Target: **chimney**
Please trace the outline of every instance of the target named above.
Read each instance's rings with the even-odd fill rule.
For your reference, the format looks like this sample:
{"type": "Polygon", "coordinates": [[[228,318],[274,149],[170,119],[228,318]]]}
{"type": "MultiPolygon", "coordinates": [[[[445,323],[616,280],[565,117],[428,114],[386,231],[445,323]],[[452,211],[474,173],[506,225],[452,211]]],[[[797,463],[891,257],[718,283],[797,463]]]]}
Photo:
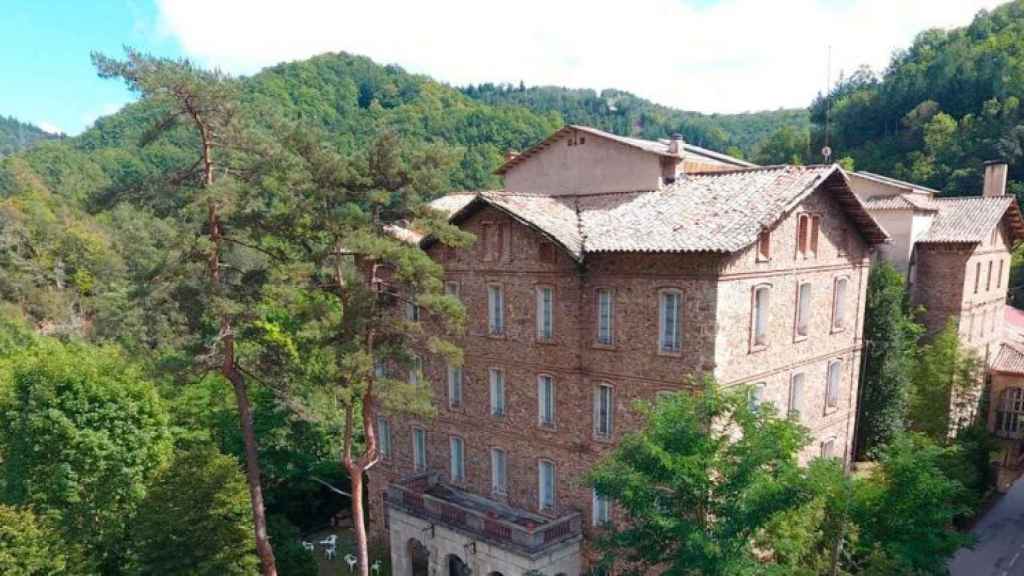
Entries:
{"type": "Polygon", "coordinates": [[[683,155],[684,147],[684,142],[681,134],[677,133],[673,133],[669,146],[669,153],[679,156],[683,155]]]}
{"type": "Polygon", "coordinates": [[[1008,167],[1007,162],[1003,160],[994,160],[985,162],[984,167],[984,174],[983,197],[996,197],[1005,195],[1008,167]]]}

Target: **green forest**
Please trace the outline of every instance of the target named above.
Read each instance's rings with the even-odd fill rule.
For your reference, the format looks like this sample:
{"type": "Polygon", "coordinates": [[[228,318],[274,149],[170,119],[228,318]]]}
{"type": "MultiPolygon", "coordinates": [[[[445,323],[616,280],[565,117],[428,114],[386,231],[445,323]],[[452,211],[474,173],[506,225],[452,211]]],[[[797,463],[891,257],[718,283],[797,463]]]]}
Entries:
{"type": "MultiPolygon", "coordinates": [[[[816,163],[826,141],[844,164],[932,186],[950,195],[978,194],[983,161],[1001,156],[1010,162],[1010,189],[1024,198],[1024,0],[1015,0],[956,29],[924,31],[882,71],[857,70],[803,109],[734,114],[707,114],[669,109],[624,92],[489,84],[455,87],[356,55],[326,54],[237,78],[182,62],[135,53],[93,56],[99,75],[125,84],[140,98],[75,137],[54,138],[29,125],[0,116],[0,564],[14,574],[251,574],[276,562],[280,574],[312,574],[312,556],[298,546],[299,534],[323,526],[352,503],[339,491],[361,493],[362,472],[374,464],[373,409],[429,415],[432,407],[419,388],[393,374],[416,369],[410,341],[458,363],[461,353],[445,338],[461,331],[465,311],[443,291],[439,267],[421,252],[382,234],[380,223],[411,219],[451,247],[473,241],[422,204],[450,191],[500,188],[495,170],[508,150],[523,150],[566,123],[583,123],[624,135],[657,138],[681,132],[687,141],[763,163],[816,163]],[[392,261],[397,278],[414,292],[381,298],[358,279],[353,252],[392,261]],[[444,337],[429,337],[413,324],[382,319],[381,307],[416,304],[444,327],[444,337]],[[170,548],[162,538],[170,531],[179,538],[170,548]]],[[[843,573],[938,573],[940,561],[965,541],[949,527],[967,518],[983,491],[984,440],[909,437],[903,424],[932,413],[906,389],[934,379],[909,358],[895,358],[878,406],[901,397],[901,410],[875,414],[871,440],[884,470],[861,484],[859,542],[835,526],[814,525],[847,489],[834,470],[799,472],[788,466],[806,438],[760,413],[743,417],[788,438],[785,452],[758,452],[780,463],[780,473],[827,475],[835,493],[814,492],[814,511],[781,508],[770,525],[753,518],[743,533],[779,534],[781,573],[827,574],[832,543],[849,541],[852,551],[843,573]],[[943,509],[918,522],[919,509],[903,509],[885,474],[902,481],[924,501],[942,501],[943,509]],[[903,514],[892,535],[869,525],[872,514],[890,510],[903,514]],[[884,548],[882,542],[923,527],[935,530],[926,547],[909,537],[895,538],[904,549],[884,548]],[[917,453],[927,454],[932,478],[913,475],[911,465],[917,453]]],[[[664,530],[651,503],[600,471],[594,478],[664,530]]],[[[681,402],[661,410],[698,421],[700,407],[681,402]]],[[[901,346],[914,356],[914,330],[905,326],[901,346]]],[[[887,292],[891,311],[902,306],[899,287],[887,292]]],[[[811,491],[816,479],[799,476],[801,490],[811,491]]],[[[731,573],[732,565],[721,563],[705,573],[731,573]]],[[[656,564],[664,550],[641,550],[656,564]]],[[[736,557],[749,569],[755,550],[736,557]]],[[[637,446],[659,446],[654,432],[637,446]]],[[[943,348],[957,359],[955,336],[943,348]]]]}

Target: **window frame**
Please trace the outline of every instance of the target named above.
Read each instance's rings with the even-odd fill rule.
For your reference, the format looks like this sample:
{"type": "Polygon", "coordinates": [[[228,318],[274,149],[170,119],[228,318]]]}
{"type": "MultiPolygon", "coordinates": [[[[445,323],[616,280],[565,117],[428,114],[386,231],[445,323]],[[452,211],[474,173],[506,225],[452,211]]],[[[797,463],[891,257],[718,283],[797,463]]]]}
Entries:
{"type": "Polygon", "coordinates": [[[678,356],[682,355],[682,332],[683,328],[682,313],[683,304],[684,300],[682,290],[675,288],[663,288],[658,291],[658,307],[657,305],[658,319],[657,350],[659,355],[678,356]],[[665,305],[669,296],[674,297],[676,302],[674,322],[674,348],[665,349],[665,332],[667,324],[666,322],[665,305]]]}
{"type": "Polygon", "coordinates": [[[464,370],[462,366],[453,366],[449,364],[447,368],[448,400],[448,405],[450,409],[463,408],[464,376],[464,370]]]}
{"type": "Polygon", "coordinates": [[[410,385],[417,386],[421,384],[421,376],[423,375],[424,365],[422,357],[416,353],[411,353],[410,357],[411,359],[411,364],[408,375],[408,382],[410,385]]]}
{"type": "Polygon", "coordinates": [[[451,435],[449,438],[449,480],[455,483],[462,483],[466,481],[465,452],[465,443],[463,438],[458,435],[451,435]],[[456,445],[458,445],[458,461],[456,461],[456,445]]]}
{"type": "Polygon", "coordinates": [[[974,281],[973,294],[978,294],[979,292],[981,271],[981,261],[976,262],[974,281]]]}
{"type": "Polygon", "coordinates": [[[769,337],[771,316],[770,314],[772,285],[768,283],[761,283],[751,287],[751,308],[749,342],[750,351],[755,352],[767,349],[770,343],[769,337]],[[764,312],[763,332],[759,337],[758,330],[759,326],[760,310],[758,306],[758,294],[763,291],[766,291],[766,300],[763,312],[764,312]]]}
{"type": "Polygon", "coordinates": [[[505,324],[505,303],[503,285],[499,283],[487,283],[487,306],[488,310],[487,319],[487,336],[493,338],[506,338],[507,328],[505,324]]]}
{"type": "Polygon", "coordinates": [[[848,275],[841,275],[835,277],[833,281],[833,297],[831,327],[831,332],[836,333],[845,331],[848,326],[848,318],[847,320],[848,308],[847,302],[850,283],[850,279],[848,275]],[[840,297],[840,285],[844,286],[842,297],[840,297]],[[840,315],[842,318],[840,323],[840,315]]]}
{"type": "Polygon", "coordinates": [[[1002,289],[1002,280],[1004,269],[1004,263],[1005,259],[1000,257],[999,262],[996,289],[1002,289]]]}
{"type": "Polygon", "coordinates": [[[801,341],[807,339],[810,333],[811,301],[813,294],[813,283],[807,280],[799,280],[797,284],[796,305],[794,325],[794,341],[801,341]],[[807,291],[806,298],[806,307],[803,301],[804,291],[805,287],[807,291]],[[803,326],[803,331],[801,331],[801,323],[803,326]]]}
{"type": "Polygon", "coordinates": [[[539,427],[544,429],[553,430],[557,428],[557,400],[555,383],[555,379],[551,374],[545,373],[541,373],[537,375],[537,403],[538,414],[537,423],[539,427]],[[546,408],[542,391],[545,378],[549,387],[550,420],[546,421],[544,417],[546,408]]]}
{"type": "Polygon", "coordinates": [[[592,415],[592,434],[594,439],[603,442],[610,442],[614,434],[615,388],[611,383],[602,381],[594,385],[592,395],[593,412],[592,415]],[[605,391],[607,391],[607,404],[606,417],[602,421],[601,414],[602,404],[604,397],[605,391]],[[607,426],[602,427],[606,429],[603,432],[601,424],[606,422],[607,426]]]}
{"type": "Polygon", "coordinates": [[[538,342],[543,343],[553,343],[555,334],[555,319],[556,297],[554,286],[545,284],[535,285],[535,321],[536,327],[535,336],[538,342]],[[544,297],[545,292],[549,292],[550,296],[550,302],[545,302],[544,297]],[[545,320],[548,321],[547,332],[545,335],[545,320]],[[549,317],[545,318],[545,311],[549,317]]]}
{"type": "Polygon", "coordinates": [[[829,360],[826,366],[825,411],[826,415],[832,413],[838,410],[840,405],[841,397],[843,362],[843,358],[834,358],[829,360]],[[835,372],[835,380],[833,383],[833,367],[836,367],[835,372]]]}
{"type": "Polygon", "coordinates": [[[611,522],[611,506],[610,497],[598,495],[597,488],[592,488],[592,513],[591,518],[593,527],[603,527],[611,522]]]}
{"type": "Polygon", "coordinates": [[[748,407],[753,414],[758,414],[766,401],[765,396],[767,389],[767,382],[762,381],[752,384],[748,390],[748,398],[747,396],[748,407]]]}
{"type": "Polygon", "coordinates": [[[382,460],[390,460],[393,454],[393,450],[391,432],[391,426],[386,417],[382,415],[377,415],[377,435],[378,453],[382,460]]]}
{"type": "Polygon", "coordinates": [[[756,248],[756,262],[770,262],[772,254],[772,232],[770,228],[765,228],[759,233],[756,248]]]}
{"type": "Polygon", "coordinates": [[[422,472],[427,470],[429,464],[427,450],[427,430],[419,426],[414,426],[412,430],[413,454],[413,468],[415,472],[422,472]],[[422,438],[422,451],[420,447],[420,438],[422,438]]]}
{"type": "Polygon", "coordinates": [[[616,344],[615,331],[615,298],[616,292],[614,288],[608,287],[599,287],[595,289],[595,319],[596,323],[595,338],[594,346],[608,348],[614,348],[616,344]],[[608,298],[608,325],[607,329],[608,337],[607,341],[602,341],[602,294],[607,294],[608,298]]]}
{"type": "Polygon", "coordinates": [[[491,479],[491,494],[505,497],[508,493],[508,475],[507,471],[508,467],[508,452],[503,448],[492,446],[490,450],[491,464],[490,469],[491,479]],[[498,463],[500,459],[501,465],[501,474],[498,476],[498,463]]]}
{"type": "Polygon", "coordinates": [[[794,371],[790,376],[788,395],[787,417],[800,422],[802,415],[802,409],[804,392],[804,388],[806,381],[806,373],[802,371],[794,371]]]}
{"type": "Polygon", "coordinates": [[[835,446],[837,438],[833,435],[821,440],[819,448],[819,456],[823,459],[828,459],[839,458],[835,454],[835,446]]]}
{"type": "Polygon", "coordinates": [[[538,488],[537,492],[538,498],[538,510],[545,512],[554,512],[557,508],[558,503],[557,492],[557,469],[554,461],[547,458],[540,458],[538,461],[538,488]],[[545,468],[549,469],[551,474],[550,489],[550,503],[546,502],[545,495],[545,468]]]}
{"type": "Polygon", "coordinates": [[[991,282],[992,278],[993,266],[994,260],[989,260],[987,264],[986,283],[985,288],[986,292],[991,291],[991,282]]]}
{"type": "Polygon", "coordinates": [[[444,286],[445,294],[456,298],[461,300],[461,294],[460,296],[461,288],[459,280],[446,280],[444,286]]]}
{"type": "Polygon", "coordinates": [[[502,418],[507,415],[507,390],[504,370],[500,368],[490,367],[488,371],[489,399],[490,403],[489,410],[489,416],[502,418]]]}

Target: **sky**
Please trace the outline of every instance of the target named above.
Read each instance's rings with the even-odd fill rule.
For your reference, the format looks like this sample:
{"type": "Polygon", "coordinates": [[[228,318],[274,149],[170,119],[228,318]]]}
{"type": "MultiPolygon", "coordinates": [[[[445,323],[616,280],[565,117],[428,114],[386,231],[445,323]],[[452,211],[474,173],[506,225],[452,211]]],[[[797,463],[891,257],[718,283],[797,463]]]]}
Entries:
{"type": "Polygon", "coordinates": [[[245,76],[277,62],[303,59],[318,53],[343,51],[360,54],[456,85],[486,82],[506,82],[599,89],[618,88],[666,105],[689,110],[726,113],[805,106],[826,86],[831,52],[831,80],[864,64],[882,71],[894,50],[907,47],[918,32],[928,28],[966,25],[978,10],[996,7],[1000,0],[632,0],[623,3],[600,0],[359,0],[45,0],[0,0],[0,112],[51,130],[76,135],[101,116],[112,113],[134,98],[120,83],[97,78],[89,57],[91,50],[118,56],[125,44],[161,56],[190,58],[204,65],[245,76]]]}

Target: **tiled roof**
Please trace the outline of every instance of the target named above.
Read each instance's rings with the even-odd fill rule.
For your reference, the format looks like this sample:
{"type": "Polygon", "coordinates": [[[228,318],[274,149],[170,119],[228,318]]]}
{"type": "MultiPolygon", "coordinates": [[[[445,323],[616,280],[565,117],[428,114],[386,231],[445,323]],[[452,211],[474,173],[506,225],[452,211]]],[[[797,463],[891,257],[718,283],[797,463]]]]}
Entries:
{"type": "Polygon", "coordinates": [[[863,201],[869,210],[913,210],[934,212],[938,210],[930,200],[914,194],[903,193],[871,197],[863,201]]]}
{"type": "Polygon", "coordinates": [[[992,364],[992,370],[1000,372],[1018,374],[1024,374],[1024,351],[1020,346],[1010,343],[1003,343],[992,364]]]}
{"type": "Polygon", "coordinates": [[[782,166],[746,169],[723,172],[685,175],[663,190],[566,196],[553,196],[499,192],[484,192],[451,217],[457,222],[483,205],[490,205],[531,226],[560,243],[577,259],[590,252],[734,252],[752,244],[764,228],[773,224],[811,192],[820,188],[834,195],[860,227],[869,243],[885,242],[886,234],[870,216],[864,206],[850,190],[842,170],[834,166],[782,166]]]}
{"type": "Polygon", "coordinates": [[[937,195],[942,193],[938,190],[909,182],[865,171],[856,171],[853,175],[892,186],[905,189],[909,191],[916,190],[928,192],[937,195]]]}
{"type": "Polygon", "coordinates": [[[1024,238],[1024,223],[1014,197],[1010,196],[988,197],[970,197],[940,198],[933,199],[931,203],[939,210],[928,232],[919,242],[930,243],[979,243],[987,240],[992,230],[1006,214],[1010,215],[1011,230],[1014,236],[1013,242],[1024,238]]]}
{"type": "Polygon", "coordinates": [[[383,227],[385,233],[397,240],[411,244],[418,244],[424,238],[424,234],[408,227],[394,224],[388,224],[383,227]]]}
{"type": "Polygon", "coordinates": [[[670,151],[670,140],[650,140],[621,136],[586,126],[578,125],[566,125],[542,141],[510,159],[496,170],[495,174],[503,174],[508,170],[548,147],[568,133],[575,131],[610,140],[657,155],[672,158],[686,158],[691,156],[702,157],[737,167],[755,167],[755,164],[717,152],[689,144],[683,143],[683,156],[670,151]]]}
{"type": "Polygon", "coordinates": [[[466,192],[462,193],[457,193],[449,194],[434,200],[427,204],[432,208],[447,213],[450,215],[456,213],[468,204],[478,194],[474,192],[466,192]]]}

